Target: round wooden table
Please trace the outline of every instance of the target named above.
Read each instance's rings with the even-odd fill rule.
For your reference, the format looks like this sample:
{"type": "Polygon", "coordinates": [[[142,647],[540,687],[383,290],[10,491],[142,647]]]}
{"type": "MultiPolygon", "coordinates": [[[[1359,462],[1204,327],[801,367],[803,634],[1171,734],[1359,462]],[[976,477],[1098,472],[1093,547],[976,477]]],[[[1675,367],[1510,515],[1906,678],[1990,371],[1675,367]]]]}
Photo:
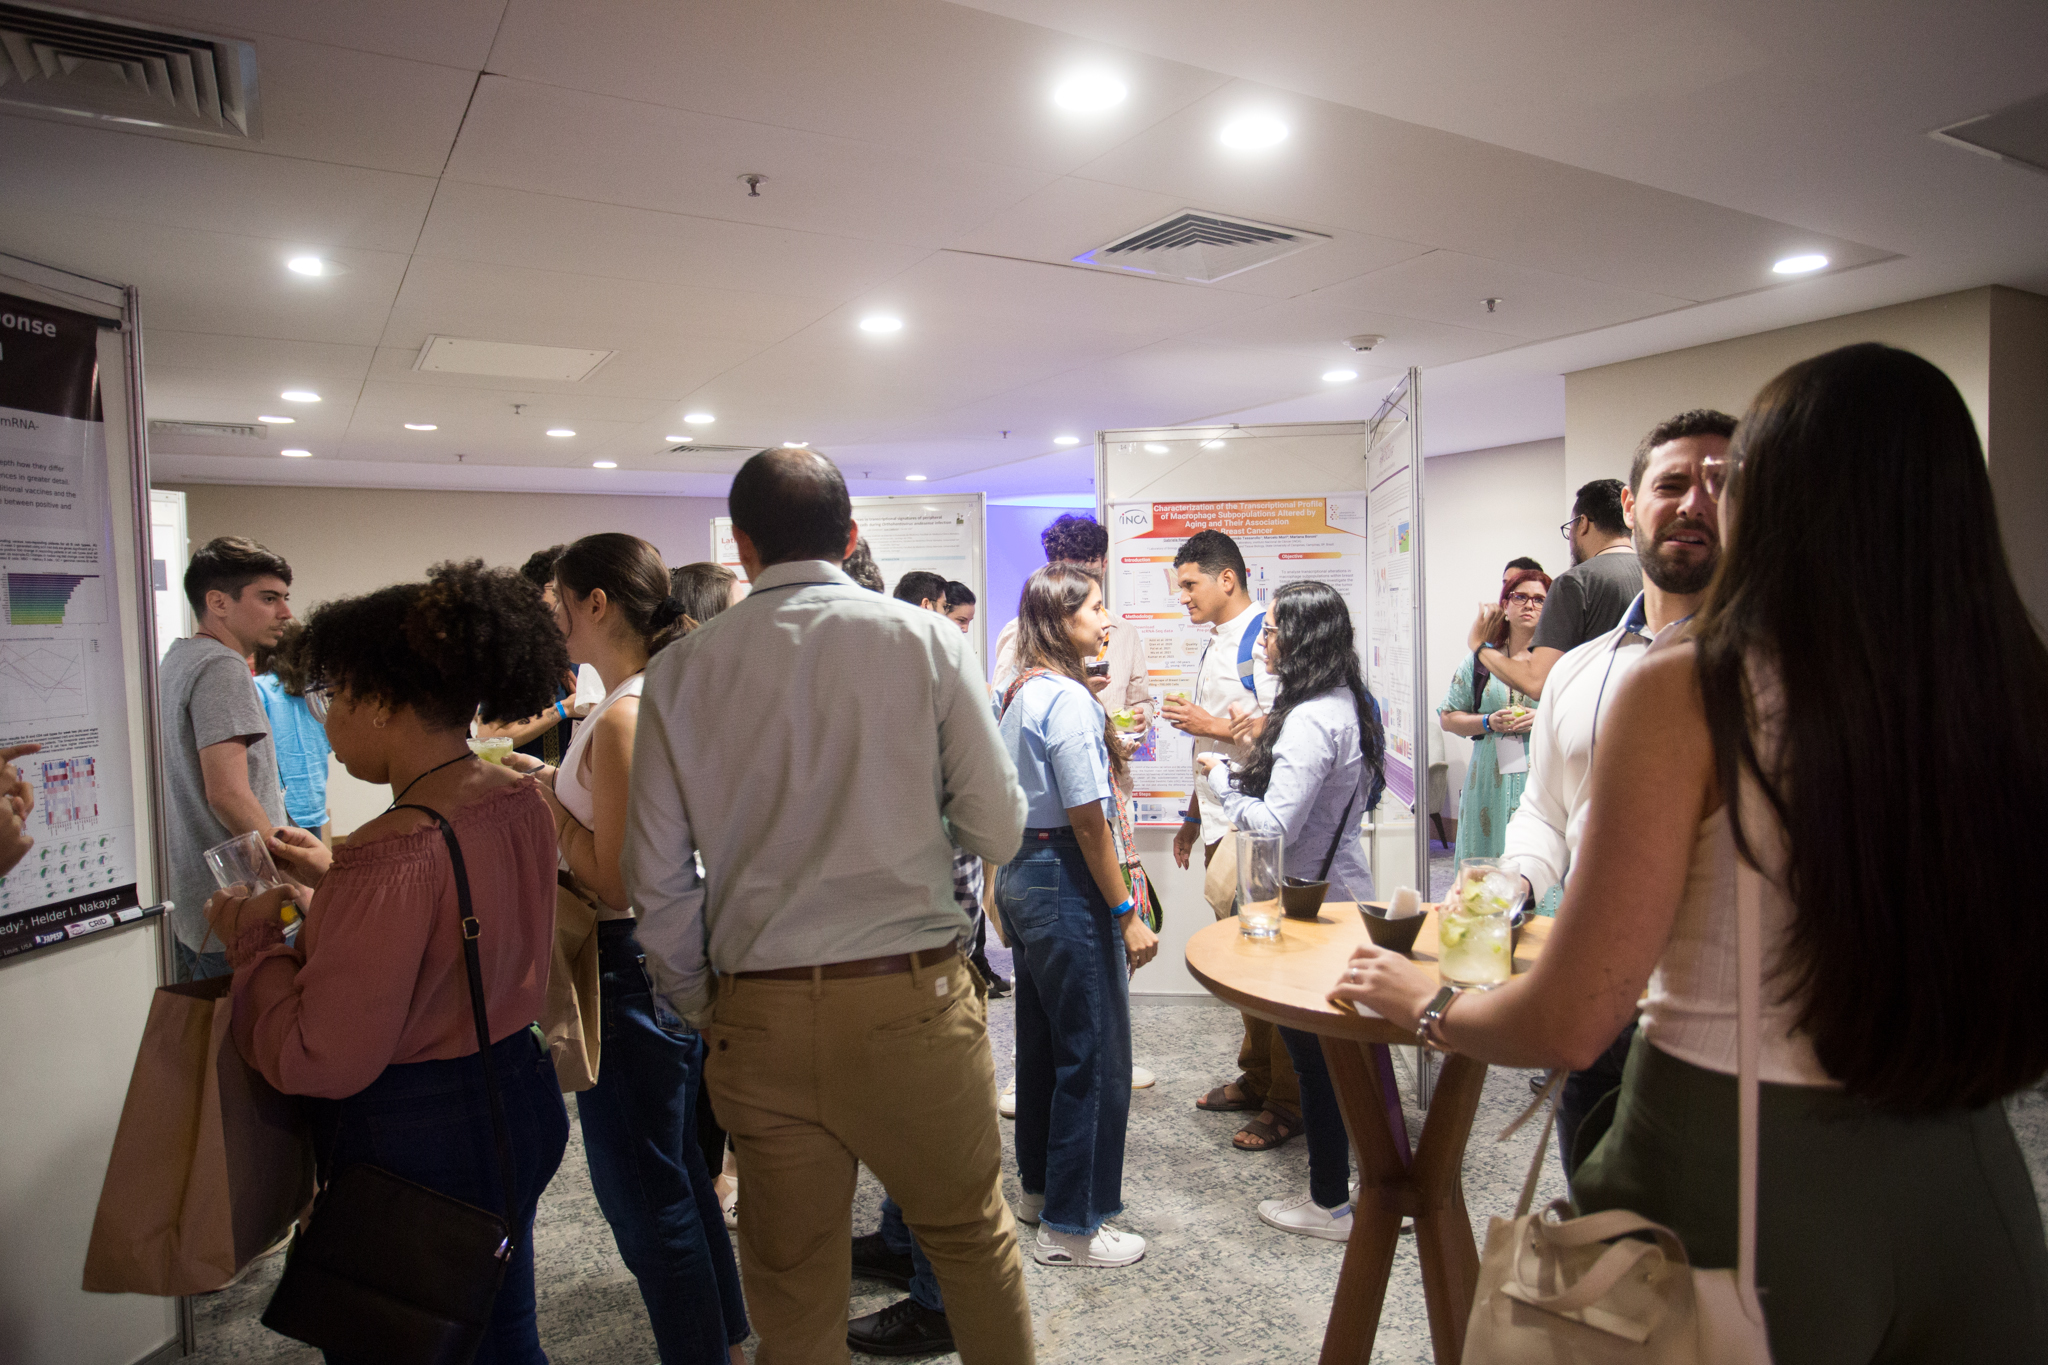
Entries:
{"type": "MultiPolygon", "coordinates": [[[[1185,955],[1188,969],[1208,990],[1249,1015],[1318,1035],[1362,1175],[1353,1220],[1320,1359],[1322,1365],[1368,1365],[1404,1217],[1413,1218],[1435,1359],[1441,1365],[1460,1361],[1480,1264],[1462,1192],[1462,1161],[1487,1066],[1459,1054],[1447,1054],[1417,1143],[1411,1149],[1386,1046],[1414,1044],[1414,1034],[1377,1016],[1331,1006],[1324,997],[1342,975],[1354,947],[1369,940],[1357,905],[1326,902],[1316,923],[1286,919],[1277,942],[1244,939],[1234,916],[1196,932],[1185,955]]],[[[1538,916],[1525,925],[1516,953],[1515,971],[1527,971],[1540,951],[1552,921],[1538,916]]],[[[1435,907],[1431,907],[1410,956],[1434,977],[1437,952],[1435,907]]]]}

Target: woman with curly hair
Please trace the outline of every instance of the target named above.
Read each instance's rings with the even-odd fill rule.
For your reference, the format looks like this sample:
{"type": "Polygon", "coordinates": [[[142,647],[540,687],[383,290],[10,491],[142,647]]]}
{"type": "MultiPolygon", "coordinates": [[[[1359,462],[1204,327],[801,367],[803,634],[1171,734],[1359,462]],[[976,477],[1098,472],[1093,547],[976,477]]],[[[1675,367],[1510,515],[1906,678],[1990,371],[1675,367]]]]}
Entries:
{"type": "Polygon", "coordinates": [[[355,778],[392,787],[393,805],[332,854],[305,830],[282,829],[269,846],[282,871],[316,890],[296,946],[282,934],[283,889],[248,898],[217,894],[206,908],[234,969],[232,1029],[241,1054],[283,1093],[309,1097],[320,1178],[360,1161],[486,1210],[504,1201],[466,975],[455,869],[434,812],[452,825],[471,887],[491,1050],[513,1156],[513,1252],[476,1362],[542,1364],[536,1328],[531,1227],[537,1200],[562,1160],[568,1125],[553,1066],[529,1026],[542,1008],[550,961],[555,903],[555,840],[548,805],[534,780],[477,760],[466,742],[472,717],[510,721],[546,707],[569,661],[535,588],[516,573],[472,562],[437,565],[426,580],[324,604],[309,619],[301,657],[335,754],[355,778]]]}
{"type": "MultiPolygon", "coordinates": [[[[1362,676],[1349,608],[1334,588],[1318,581],[1299,581],[1277,590],[1264,626],[1266,666],[1279,680],[1278,696],[1240,769],[1216,754],[1202,754],[1196,761],[1235,829],[1284,836],[1285,874],[1328,884],[1330,901],[1364,901],[1373,898],[1373,878],[1360,844],[1361,828],[1383,785],[1384,739],[1376,707],[1362,676]]],[[[1276,1146],[1305,1125],[1310,1156],[1310,1192],[1297,1200],[1265,1200],[1259,1208],[1260,1219],[1279,1230],[1331,1240],[1349,1240],[1349,1141],[1317,1037],[1285,1027],[1279,1031],[1300,1082],[1302,1116],[1267,1112],[1245,1130],[1263,1145],[1236,1142],[1250,1151],[1276,1146]]]]}

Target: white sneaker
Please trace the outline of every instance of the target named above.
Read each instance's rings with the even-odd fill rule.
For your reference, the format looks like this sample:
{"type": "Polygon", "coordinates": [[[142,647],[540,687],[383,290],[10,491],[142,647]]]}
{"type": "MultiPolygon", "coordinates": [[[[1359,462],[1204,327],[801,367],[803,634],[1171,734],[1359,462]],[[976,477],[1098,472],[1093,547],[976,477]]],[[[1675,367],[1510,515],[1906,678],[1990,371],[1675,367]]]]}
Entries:
{"type": "Polygon", "coordinates": [[[1262,1222],[1282,1231],[1334,1241],[1347,1241],[1353,1224],[1352,1207],[1348,1203],[1333,1209],[1327,1209],[1315,1203],[1312,1196],[1305,1195],[1293,1201],[1275,1199],[1264,1201],[1258,1206],[1258,1215],[1262,1222]]]}
{"type": "Polygon", "coordinates": [[[1142,1066],[1133,1065],[1132,1070],[1131,1088],[1135,1090],[1150,1088],[1156,1084],[1156,1078],[1150,1070],[1142,1066]]]}
{"type": "Polygon", "coordinates": [[[737,1230],[739,1221],[739,1192],[736,1186],[721,1202],[723,1220],[728,1230],[737,1230]]]}
{"type": "Polygon", "coordinates": [[[998,1097],[998,1112],[1001,1117],[1011,1119],[1016,1117],[1017,1104],[1016,1095],[1016,1084],[1014,1079],[1009,1085],[998,1097]]]}
{"type": "Polygon", "coordinates": [[[1114,1268],[1129,1265],[1141,1259],[1145,1250],[1145,1240],[1136,1234],[1121,1232],[1104,1222],[1092,1236],[1063,1233],[1041,1223],[1033,1247],[1034,1259],[1042,1265],[1083,1268],[1114,1268]]]}
{"type": "Polygon", "coordinates": [[[1020,1193],[1020,1198],[1015,1211],[1018,1222],[1035,1226],[1040,1225],[1043,1209],[1047,1200],[1043,1194],[1020,1193]]]}

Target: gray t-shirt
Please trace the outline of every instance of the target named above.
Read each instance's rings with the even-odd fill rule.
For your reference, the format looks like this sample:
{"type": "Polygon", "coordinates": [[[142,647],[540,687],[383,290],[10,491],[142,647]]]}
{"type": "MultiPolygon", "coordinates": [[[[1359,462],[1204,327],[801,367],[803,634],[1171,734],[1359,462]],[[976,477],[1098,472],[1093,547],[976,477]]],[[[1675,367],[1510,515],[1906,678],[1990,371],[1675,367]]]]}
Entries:
{"type": "Polygon", "coordinates": [[[1642,590],[1642,576],[1638,558],[1632,550],[1597,554],[1558,577],[1551,587],[1531,645],[1568,651],[1611,630],[1619,622],[1631,602],[1642,590]]]}
{"type": "Polygon", "coordinates": [[[195,951],[224,952],[224,945],[210,935],[202,908],[218,887],[204,860],[204,851],[232,837],[207,802],[199,750],[232,739],[246,740],[249,786],[273,826],[286,823],[285,806],[267,714],[244,658],[216,640],[204,636],[174,641],[161,662],[159,682],[169,844],[168,890],[175,907],[170,918],[179,941],[195,951]]]}

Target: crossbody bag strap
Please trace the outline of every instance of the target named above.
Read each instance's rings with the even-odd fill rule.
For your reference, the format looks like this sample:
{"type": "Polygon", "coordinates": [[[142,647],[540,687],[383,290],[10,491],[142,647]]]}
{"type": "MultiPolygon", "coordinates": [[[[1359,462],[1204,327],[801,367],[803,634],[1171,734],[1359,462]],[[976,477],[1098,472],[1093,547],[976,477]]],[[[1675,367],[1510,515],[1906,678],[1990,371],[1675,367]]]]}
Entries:
{"type": "Polygon", "coordinates": [[[462,853],[451,824],[441,813],[425,806],[407,804],[392,807],[421,811],[436,820],[449,852],[457,891],[464,961],[474,1025],[483,1066],[489,1109],[500,1170],[507,1241],[500,1251],[501,1259],[509,1258],[514,1230],[517,1225],[513,1158],[501,1093],[495,1073],[477,940],[482,928],[474,914],[471,890],[462,853]]]}
{"type": "Polygon", "coordinates": [[[1358,802],[1359,791],[1354,790],[1344,810],[1322,863],[1316,880],[1327,882],[1336,855],[1349,828],[1349,822],[1358,802]]]}
{"type": "MultiPolygon", "coordinates": [[[[1755,1259],[1760,1101],[1762,934],[1761,918],[1762,874],[1743,860],[1739,850],[1735,855],[1738,982],[1738,1295],[1745,1313],[1753,1323],[1762,1324],[1763,1314],[1756,1294],[1755,1259]]],[[[1733,798],[1738,817],[1744,808],[1744,793],[1739,787],[1733,798]]]]}

